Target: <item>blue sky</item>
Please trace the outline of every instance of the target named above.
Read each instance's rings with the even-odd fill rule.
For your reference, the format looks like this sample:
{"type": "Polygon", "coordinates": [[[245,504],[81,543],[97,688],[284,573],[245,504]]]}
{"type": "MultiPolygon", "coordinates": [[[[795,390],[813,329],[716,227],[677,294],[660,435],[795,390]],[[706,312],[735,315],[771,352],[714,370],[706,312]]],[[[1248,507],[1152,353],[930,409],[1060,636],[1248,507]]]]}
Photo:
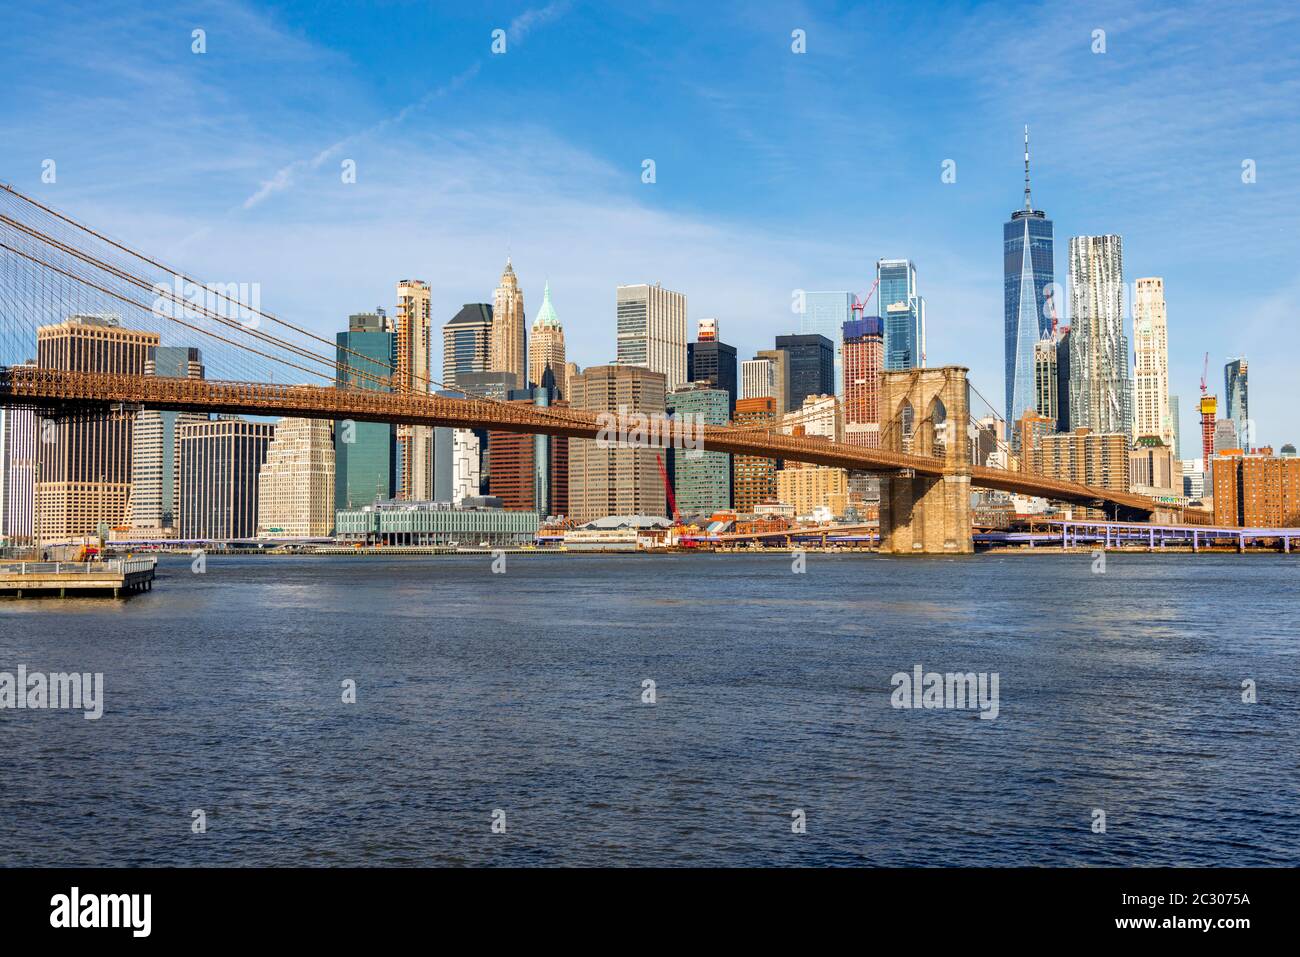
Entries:
{"type": "Polygon", "coordinates": [[[793,289],[868,289],[878,257],[912,257],[928,307],[930,364],[966,363],[980,392],[997,402],[1002,393],[1001,223],[1021,201],[1021,127],[1032,126],[1035,201],[1057,224],[1057,280],[1064,283],[1068,236],[1112,231],[1124,237],[1125,279],[1156,275],[1166,278],[1173,391],[1183,396],[1183,436],[1195,442],[1194,401],[1205,351],[1218,392],[1228,355],[1250,357],[1252,411],[1263,443],[1300,440],[1292,383],[1300,363],[1300,115],[1300,14],[1294,4],[813,4],[806,3],[391,3],[42,4],[6,9],[0,48],[0,179],[209,281],[260,283],[263,308],[331,334],[350,312],[392,304],[396,279],[429,280],[439,326],[468,301],[489,300],[508,252],[514,258],[531,320],[548,278],[573,359],[585,366],[613,359],[614,286],[654,280],[688,294],[690,320],[715,315],[744,358],[799,324],[790,306],[793,289]],[[507,53],[491,54],[492,30],[507,30],[507,53]],[[56,159],[57,182],[41,183],[41,162],[56,159]],[[207,53],[191,53],[193,29],[206,30],[207,53]],[[357,183],[341,183],[340,163],[355,160],[357,183]],[[1242,183],[1242,160],[1255,160],[1258,181],[1242,183]],[[807,53],[791,52],[794,29],[806,31],[807,53]],[[656,183],[640,181],[645,158],[656,161],[656,183]],[[956,183],[939,178],[946,159],[956,161],[956,183]],[[1106,52],[1092,53],[1094,30],[1105,30],[1106,52]]]}

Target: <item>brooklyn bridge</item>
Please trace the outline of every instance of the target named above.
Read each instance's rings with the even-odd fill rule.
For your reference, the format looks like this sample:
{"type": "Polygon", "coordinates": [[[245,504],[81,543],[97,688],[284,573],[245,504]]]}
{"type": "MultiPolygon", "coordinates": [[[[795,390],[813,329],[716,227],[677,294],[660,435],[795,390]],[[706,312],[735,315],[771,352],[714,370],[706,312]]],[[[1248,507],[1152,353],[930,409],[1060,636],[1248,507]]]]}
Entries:
{"type": "MultiPolygon", "coordinates": [[[[601,439],[603,427],[597,412],[560,407],[544,408],[449,392],[423,369],[404,377],[370,357],[350,356],[331,340],[270,313],[236,289],[203,283],[0,183],[0,404],[33,408],[49,418],[141,410],[281,416],[549,434],[589,440],[601,439]],[[202,344],[209,378],[176,378],[106,369],[91,354],[59,366],[33,361],[38,329],[74,315],[113,316],[125,327],[155,333],[162,345],[202,344]]],[[[1146,520],[1167,507],[1143,496],[971,463],[971,438],[979,435],[970,412],[971,387],[964,367],[950,366],[882,373],[880,448],[863,448],[818,437],[784,434],[779,428],[673,422],[667,441],[715,451],[878,473],[881,479],[880,548],[896,554],[966,553],[972,551],[971,488],[993,489],[1099,509],[1116,520],[1146,520]]],[[[1197,521],[1201,516],[1188,512],[1183,521],[1197,521]]]]}

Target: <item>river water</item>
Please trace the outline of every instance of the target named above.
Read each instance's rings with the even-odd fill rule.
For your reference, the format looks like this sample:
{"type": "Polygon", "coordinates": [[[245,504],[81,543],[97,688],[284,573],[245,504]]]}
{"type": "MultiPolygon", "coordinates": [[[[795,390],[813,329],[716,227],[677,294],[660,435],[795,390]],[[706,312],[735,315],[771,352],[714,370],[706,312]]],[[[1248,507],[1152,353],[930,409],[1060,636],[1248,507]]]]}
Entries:
{"type": "Polygon", "coordinates": [[[1275,555],[1111,555],[1100,574],[1090,556],[1041,554],[941,560],[809,554],[801,574],[788,555],[509,555],[500,574],[489,557],[209,557],[200,575],[186,558],[163,558],[154,591],[128,600],[0,600],[0,671],[103,673],[103,717],[91,721],[75,710],[0,710],[0,865],[1300,865],[1300,643],[1297,559],[1275,555]],[[997,708],[900,708],[893,675],[945,672],[997,675],[997,708]],[[1254,682],[1256,701],[1243,702],[1243,682],[1254,682]]]}

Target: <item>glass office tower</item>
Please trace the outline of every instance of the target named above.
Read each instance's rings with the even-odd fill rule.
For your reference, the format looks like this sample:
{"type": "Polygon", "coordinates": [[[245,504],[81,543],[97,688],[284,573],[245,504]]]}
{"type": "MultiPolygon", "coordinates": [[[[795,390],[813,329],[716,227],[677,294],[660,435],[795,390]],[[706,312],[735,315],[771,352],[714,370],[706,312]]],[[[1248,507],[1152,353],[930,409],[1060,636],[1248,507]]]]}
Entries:
{"type": "Polygon", "coordinates": [[[814,291],[805,293],[804,313],[801,319],[800,332],[804,334],[819,334],[831,340],[834,348],[835,389],[837,394],[842,396],[844,392],[843,365],[843,325],[854,318],[852,308],[854,297],[850,291],[814,291]]]}
{"type": "Polygon", "coordinates": [[[922,367],[924,363],[925,341],[925,306],[923,298],[917,294],[916,267],[909,259],[883,260],[877,262],[878,289],[877,294],[881,318],[884,323],[885,366],[888,371],[922,367]]]}
{"type": "MultiPolygon", "coordinates": [[[[386,423],[358,422],[335,422],[335,508],[340,510],[360,507],[391,498],[395,495],[397,462],[396,426],[386,423]]],[[[388,387],[377,381],[391,378],[396,358],[396,336],[383,308],[373,312],[349,316],[349,330],[336,334],[337,358],[340,371],[340,387],[389,391],[388,387]]]]}
{"type": "MultiPolygon", "coordinates": [[[[1010,220],[1004,224],[1004,340],[1005,362],[1005,419],[1012,424],[1027,410],[1035,408],[1034,381],[1034,353],[1037,342],[1052,333],[1051,308],[1045,301],[1054,280],[1054,251],[1053,222],[1043,212],[1032,207],[1029,184],[1028,128],[1025,133],[1025,206],[1011,214],[1010,220]]],[[[1058,375],[1068,376],[1068,369],[1058,369],[1058,375]]]]}

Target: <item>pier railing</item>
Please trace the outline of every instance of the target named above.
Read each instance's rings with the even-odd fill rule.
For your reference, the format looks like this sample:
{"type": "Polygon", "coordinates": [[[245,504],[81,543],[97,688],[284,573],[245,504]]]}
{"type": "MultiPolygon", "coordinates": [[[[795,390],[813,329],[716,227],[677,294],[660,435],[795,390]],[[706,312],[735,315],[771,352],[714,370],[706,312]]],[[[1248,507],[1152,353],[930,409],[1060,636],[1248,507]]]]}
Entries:
{"type": "Polygon", "coordinates": [[[117,559],[98,562],[10,562],[0,563],[0,573],[23,575],[101,575],[107,572],[124,575],[147,571],[155,567],[157,559],[151,558],[117,559]]]}

